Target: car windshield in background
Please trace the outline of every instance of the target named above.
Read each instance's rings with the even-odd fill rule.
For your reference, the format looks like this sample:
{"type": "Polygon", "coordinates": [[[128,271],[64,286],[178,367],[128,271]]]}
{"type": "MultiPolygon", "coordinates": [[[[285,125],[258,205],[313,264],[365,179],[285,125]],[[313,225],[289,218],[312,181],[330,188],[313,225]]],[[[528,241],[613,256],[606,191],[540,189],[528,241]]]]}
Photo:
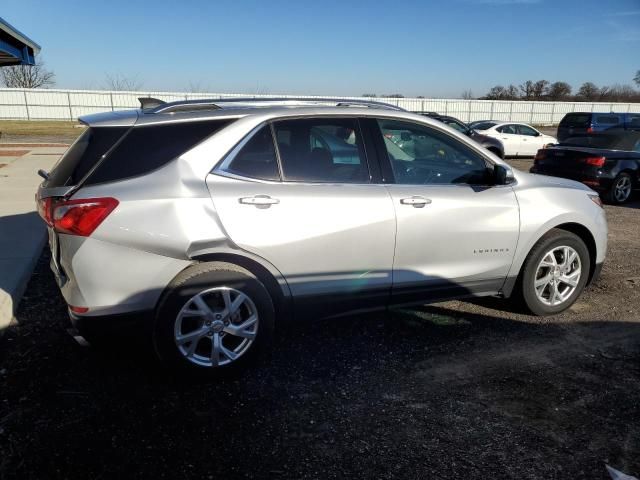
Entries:
{"type": "Polygon", "coordinates": [[[633,135],[609,135],[601,134],[576,136],[568,138],[559,145],[572,146],[615,150],[636,151],[640,151],[640,133],[633,135]]]}
{"type": "Polygon", "coordinates": [[[476,124],[471,127],[475,130],[486,130],[498,124],[495,122],[484,122],[482,123],[476,124]]]}
{"type": "Polygon", "coordinates": [[[454,129],[458,131],[463,133],[467,132],[468,128],[461,123],[460,123],[453,120],[445,119],[443,119],[442,122],[454,129]]]}
{"type": "Polygon", "coordinates": [[[562,125],[573,127],[586,127],[590,125],[591,119],[591,114],[586,113],[584,114],[568,114],[561,122],[562,125]]]}

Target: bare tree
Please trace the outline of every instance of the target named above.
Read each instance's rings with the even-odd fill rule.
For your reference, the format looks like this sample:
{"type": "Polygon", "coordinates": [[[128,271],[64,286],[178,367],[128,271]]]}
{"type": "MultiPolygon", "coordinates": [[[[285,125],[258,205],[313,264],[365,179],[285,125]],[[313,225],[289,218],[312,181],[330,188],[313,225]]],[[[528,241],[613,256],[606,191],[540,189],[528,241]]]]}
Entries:
{"type": "Polygon", "coordinates": [[[35,65],[31,66],[27,65],[19,65],[0,68],[0,80],[5,87],[12,88],[46,88],[55,85],[55,74],[51,71],[46,69],[43,60],[38,56],[35,61],[35,65]]]}
{"type": "Polygon", "coordinates": [[[472,91],[470,89],[466,89],[468,90],[463,91],[461,97],[461,98],[466,100],[470,100],[474,98],[473,95],[472,91]]]}
{"type": "Polygon", "coordinates": [[[547,95],[550,100],[555,101],[559,101],[564,100],[570,97],[572,92],[572,87],[568,83],[560,81],[556,81],[550,85],[547,91],[547,95]]]}
{"type": "Polygon", "coordinates": [[[592,101],[598,99],[600,94],[600,90],[594,83],[590,82],[586,82],[582,84],[577,93],[577,97],[581,100],[586,101],[592,101]]]}
{"type": "Polygon", "coordinates": [[[360,96],[370,98],[376,98],[377,96],[377,94],[373,93],[364,93],[360,96]]]}
{"type": "Polygon", "coordinates": [[[638,70],[635,75],[633,79],[633,80],[640,88],[640,70],[638,70]]]}
{"type": "Polygon", "coordinates": [[[498,85],[491,88],[490,90],[484,98],[490,100],[515,100],[519,98],[518,88],[511,84],[508,88],[501,85],[498,85]]]}
{"type": "Polygon", "coordinates": [[[105,88],[109,90],[118,91],[136,91],[142,89],[142,82],[138,81],[137,77],[127,77],[121,74],[105,74],[105,88]]]}

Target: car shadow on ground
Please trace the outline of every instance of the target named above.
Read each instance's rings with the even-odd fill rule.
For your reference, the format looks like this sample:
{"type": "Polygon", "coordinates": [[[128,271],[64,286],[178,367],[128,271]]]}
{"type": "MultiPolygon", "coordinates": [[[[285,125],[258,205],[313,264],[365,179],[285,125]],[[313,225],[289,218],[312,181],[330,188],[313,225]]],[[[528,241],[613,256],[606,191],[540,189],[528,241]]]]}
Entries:
{"type": "Polygon", "coordinates": [[[138,477],[237,478],[603,478],[605,462],[627,473],[640,473],[640,406],[637,401],[640,390],[640,327],[634,323],[600,321],[573,323],[529,319],[509,320],[483,313],[464,313],[443,304],[313,322],[300,321],[278,331],[272,355],[240,377],[196,382],[168,376],[153,359],[147,343],[136,336],[114,339],[109,348],[88,349],[77,346],[66,333],[66,310],[44,260],[40,261],[17,316],[19,324],[7,330],[0,343],[0,478],[108,478],[136,473],[138,477]]]}

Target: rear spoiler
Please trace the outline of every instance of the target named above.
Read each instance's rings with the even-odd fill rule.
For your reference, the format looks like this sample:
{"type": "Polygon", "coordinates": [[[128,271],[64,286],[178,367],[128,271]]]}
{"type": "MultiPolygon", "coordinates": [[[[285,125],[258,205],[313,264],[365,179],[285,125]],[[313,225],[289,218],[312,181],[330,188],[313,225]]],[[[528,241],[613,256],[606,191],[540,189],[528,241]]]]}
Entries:
{"type": "Polygon", "coordinates": [[[140,103],[142,110],[150,110],[166,104],[167,102],[151,97],[139,97],[138,99],[140,103]]]}

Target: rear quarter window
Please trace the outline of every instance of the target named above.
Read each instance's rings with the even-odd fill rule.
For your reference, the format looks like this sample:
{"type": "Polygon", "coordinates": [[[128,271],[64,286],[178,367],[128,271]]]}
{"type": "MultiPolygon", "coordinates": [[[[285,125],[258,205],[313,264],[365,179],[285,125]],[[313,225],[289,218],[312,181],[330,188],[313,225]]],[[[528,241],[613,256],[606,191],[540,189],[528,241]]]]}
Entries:
{"type": "Polygon", "coordinates": [[[86,185],[115,181],[146,174],[163,166],[192,148],[205,139],[231,123],[229,119],[216,121],[176,123],[133,127],[102,163],[97,168],[86,181],[86,185]]]}

